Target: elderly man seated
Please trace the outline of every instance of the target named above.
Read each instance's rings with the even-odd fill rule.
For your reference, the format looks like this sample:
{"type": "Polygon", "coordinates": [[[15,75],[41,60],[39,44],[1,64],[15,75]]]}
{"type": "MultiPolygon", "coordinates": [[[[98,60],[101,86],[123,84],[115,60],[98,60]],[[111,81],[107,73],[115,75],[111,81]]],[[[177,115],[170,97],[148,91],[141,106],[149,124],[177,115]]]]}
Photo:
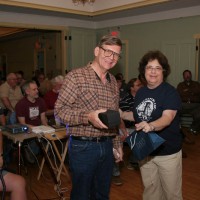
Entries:
{"type": "Polygon", "coordinates": [[[54,121],[54,106],[56,101],[61,87],[64,79],[65,78],[61,75],[59,75],[57,76],[51,80],[52,88],[52,90],[46,93],[44,97],[43,97],[45,101],[47,109],[46,114],[46,115],[48,119],[50,124],[51,124],[52,121],[54,121]]]}
{"type": "Polygon", "coordinates": [[[1,85],[0,88],[0,99],[1,97],[0,103],[0,107],[4,109],[4,114],[7,115],[9,125],[10,124],[15,124],[16,122],[15,110],[15,106],[19,100],[23,97],[20,87],[17,84],[17,77],[15,73],[9,73],[6,78],[6,82],[1,85]]]}

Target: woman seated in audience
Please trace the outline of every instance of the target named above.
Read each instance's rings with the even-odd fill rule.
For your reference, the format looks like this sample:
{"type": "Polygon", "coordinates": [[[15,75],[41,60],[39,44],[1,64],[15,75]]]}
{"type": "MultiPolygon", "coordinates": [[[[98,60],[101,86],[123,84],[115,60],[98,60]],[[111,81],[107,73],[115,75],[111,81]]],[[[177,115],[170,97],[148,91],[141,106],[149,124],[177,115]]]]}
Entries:
{"type": "MultiPolygon", "coordinates": [[[[26,194],[26,190],[25,188],[26,184],[24,179],[22,176],[14,174],[3,169],[3,141],[2,132],[0,129],[0,178],[0,191],[4,191],[4,190],[11,193],[10,198],[12,200],[27,200],[26,194]]],[[[5,116],[3,115],[3,111],[0,107],[0,121],[2,125],[5,125],[5,116]]]]}
{"type": "Polygon", "coordinates": [[[52,88],[52,90],[46,93],[44,97],[45,102],[46,104],[47,110],[46,114],[47,118],[51,121],[52,117],[54,120],[54,105],[57,99],[58,95],[59,92],[63,82],[64,78],[62,75],[59,75],[57,76],[51,80],[52,88]]]}

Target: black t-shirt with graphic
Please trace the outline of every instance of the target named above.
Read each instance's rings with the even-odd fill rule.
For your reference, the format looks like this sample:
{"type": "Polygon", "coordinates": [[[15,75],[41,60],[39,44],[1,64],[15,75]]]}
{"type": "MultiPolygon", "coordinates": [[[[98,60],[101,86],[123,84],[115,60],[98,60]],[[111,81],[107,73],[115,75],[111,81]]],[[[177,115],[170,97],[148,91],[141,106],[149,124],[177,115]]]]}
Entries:
{"type": "Polygon", "coordinates": [[[134,111],[134,116],[136,123],[143,121],[151,122],[156,120],[161,117],[164,110],[176,110],[178,111],[174,119],[171,124],[162,130],[157,132],[160,136],[167,141],[150,155],[170,155],[179,152],[182,146],[182,137],[180,131],[180,127],[179,112],[181,109],[181,100],[179,95],[175,88],[169,84],[164,82],[154,89],[150,89],[147,87],[142,87],[137,93],[135,98],[134,111]]]}

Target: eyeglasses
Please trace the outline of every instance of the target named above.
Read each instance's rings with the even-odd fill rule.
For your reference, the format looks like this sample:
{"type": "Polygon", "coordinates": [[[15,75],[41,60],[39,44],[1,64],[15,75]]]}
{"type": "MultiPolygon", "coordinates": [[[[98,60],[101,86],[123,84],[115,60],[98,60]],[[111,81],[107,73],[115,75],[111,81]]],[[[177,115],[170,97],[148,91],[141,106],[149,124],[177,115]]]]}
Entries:
{"type": "Polygon", "coordinates": [[[16,78],[11,78],[8,80],[12,80],[16,81],[18,79],[16,78]]]}
{"type": "Polygon", "coordinates": [[[158,66],[154,67],[150,66],[146,66],[146,68],[145,68],[147,71],[151,71],[155,70],[157,72],[165,71],[162,67],[158,66]]]}
{"type": "Polygon", "coordinates": [[[104,51],[104,55],[105,57],[109,57],[113,55],[113,59],[116,60],[120,59],[121,58],[120,54],[117,53],[113,51],[108,49],[104,49],[103,47],[98,47],[100,48],[104,51]]]}

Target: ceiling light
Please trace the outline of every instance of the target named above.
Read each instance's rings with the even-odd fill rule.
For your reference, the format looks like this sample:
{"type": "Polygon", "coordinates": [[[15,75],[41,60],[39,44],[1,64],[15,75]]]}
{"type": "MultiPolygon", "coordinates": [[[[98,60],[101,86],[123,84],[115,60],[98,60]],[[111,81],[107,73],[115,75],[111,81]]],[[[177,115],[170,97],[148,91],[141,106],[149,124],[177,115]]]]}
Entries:
{"type": "Polygon", "coordinates": [[[79,5],[80,4],[85,5],[85,3],[92,4],[96,1],[94,0],[72,0],[75,5],[79,5]]]}

